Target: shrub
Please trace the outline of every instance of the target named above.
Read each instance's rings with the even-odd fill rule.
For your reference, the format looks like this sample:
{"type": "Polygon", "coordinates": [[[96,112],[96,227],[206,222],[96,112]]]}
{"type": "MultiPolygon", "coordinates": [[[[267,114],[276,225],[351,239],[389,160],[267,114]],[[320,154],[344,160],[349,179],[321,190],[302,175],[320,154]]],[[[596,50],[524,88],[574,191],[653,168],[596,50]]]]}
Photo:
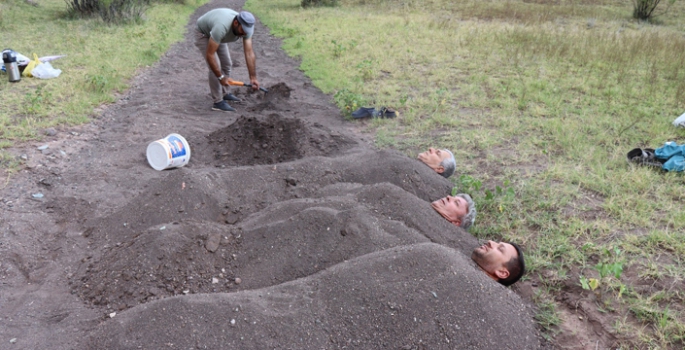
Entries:
{"type": "Polygon", "coordinates": [[[68,11],[83,16],[89,16],[94,15],[98,13],[101,6],[100,0],[67,0],[67,7],[68,11]]]}
{"type": "Polygon", "coordinates": [[[109,23],[134,22],[142,19],[145,11],[150,5],[150,0],[66,0],[68,11],[85,17],[98,15],[103,21],[109,23]]]}
{"type": "Polygon", "coordinates": [[[661,0],[633,0],[634,9],[633,16],[635,19],[645,20],[649,19],[653,12],[659,4],[661,0]]]}
{"type": "Polygon", "coordinates": [[[301,6],[303,7],[318,6],[337,6],[338,4],[338,0],[302,0],[301,2],[301,6]]]}

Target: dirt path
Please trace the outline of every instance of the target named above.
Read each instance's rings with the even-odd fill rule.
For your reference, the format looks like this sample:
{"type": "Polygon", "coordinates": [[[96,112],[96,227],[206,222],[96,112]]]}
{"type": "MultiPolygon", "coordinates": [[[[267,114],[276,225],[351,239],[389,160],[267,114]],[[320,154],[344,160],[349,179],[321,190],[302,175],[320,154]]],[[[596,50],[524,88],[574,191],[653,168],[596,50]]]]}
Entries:
{"type": "MultiPolygon", "coordinates": [[[[192,42],[190,32],[155,65],[134,79],[131,90],[86,126],[58,132],[41,143],[14,150],[28,159],[22,171],[6,179],[0,195],[0,349],[183,349],[194,348],[287,349],[389,348],[394,349],[532,349],[540,346],[528,308],[516,294],[491,281],[470,262],[469,252],[477,243],[473,237],[449,224],[431,209],[428,202],[447,195],[452,185],[422,164],[391,151],[378,152],[342,118],[329,97],[317,90],[280,48],[280,41],[268,35],[268,30],[258,22],[254,40],[260,82],[271,90],[268,95],[236,89],[235,94],[244,99],[236,113],[211,112],[204,63],[192,42]],[[190,141],[193,156],[185,168],[156,172],[147,165],[144,152],[147,144],[176,131],[190,141]]],[[[241,45],[230,45],[237,79],[247,80],[241,45]]],[[[216,1],[199,9],[190,20],[189,29],[200,15],[215,7],[241,8],[241,1],[216,1]]]]}

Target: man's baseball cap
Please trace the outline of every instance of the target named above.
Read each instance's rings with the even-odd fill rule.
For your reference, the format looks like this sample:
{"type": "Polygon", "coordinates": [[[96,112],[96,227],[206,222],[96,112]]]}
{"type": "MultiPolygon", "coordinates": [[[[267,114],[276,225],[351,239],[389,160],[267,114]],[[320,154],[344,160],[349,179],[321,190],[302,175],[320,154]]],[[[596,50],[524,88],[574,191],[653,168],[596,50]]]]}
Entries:
{"type": "Polygon", "coordinates": [[[244,36],[249,39],[252,35],[254,30],[255,18],[252,13],[246,11],[242,11],[235,17],[241,25],[246,35],[244,36]]]}

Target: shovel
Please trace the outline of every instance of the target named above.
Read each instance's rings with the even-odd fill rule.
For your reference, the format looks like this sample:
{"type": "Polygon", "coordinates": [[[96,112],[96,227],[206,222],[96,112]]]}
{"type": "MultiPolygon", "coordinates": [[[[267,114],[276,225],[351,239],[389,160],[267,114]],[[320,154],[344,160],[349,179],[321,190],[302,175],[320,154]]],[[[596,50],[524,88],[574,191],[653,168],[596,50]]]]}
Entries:
{"type": "MultiPolygon", "coordinates": [[[[240,81],[233,80],[229,78],[228,83],[233,86],[239,86],[252,87],[252,84],[248,83],[244,83],[240,81]]],[[[260,87],[259,90],[264,92],[268,94],[268,90],[262,87],[260,87]]]]}

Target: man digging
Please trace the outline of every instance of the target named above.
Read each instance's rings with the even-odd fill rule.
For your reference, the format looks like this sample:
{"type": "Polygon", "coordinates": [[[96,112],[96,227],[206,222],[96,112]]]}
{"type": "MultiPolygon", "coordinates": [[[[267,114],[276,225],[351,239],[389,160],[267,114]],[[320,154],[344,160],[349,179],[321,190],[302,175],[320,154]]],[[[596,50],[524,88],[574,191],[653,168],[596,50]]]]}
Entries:
{"type": "Polygon", "coordinates": [[[255,55],[252,46],[252,37],[254,29],[255,19],[251,13],[246,11],[237,12],[226,7],[209,11],[197,20],[196,45],[204,56],[209,68],[208,76],[210,89],[213,102],[212,110],[228,112],[236,110],[225,101],[241,101],[238,97],[230,93],[228,89],[232,64],[228,44],[242,38],[246,64],[252,88],[258,91],[259,85],[256,74],[255,55]]]}

